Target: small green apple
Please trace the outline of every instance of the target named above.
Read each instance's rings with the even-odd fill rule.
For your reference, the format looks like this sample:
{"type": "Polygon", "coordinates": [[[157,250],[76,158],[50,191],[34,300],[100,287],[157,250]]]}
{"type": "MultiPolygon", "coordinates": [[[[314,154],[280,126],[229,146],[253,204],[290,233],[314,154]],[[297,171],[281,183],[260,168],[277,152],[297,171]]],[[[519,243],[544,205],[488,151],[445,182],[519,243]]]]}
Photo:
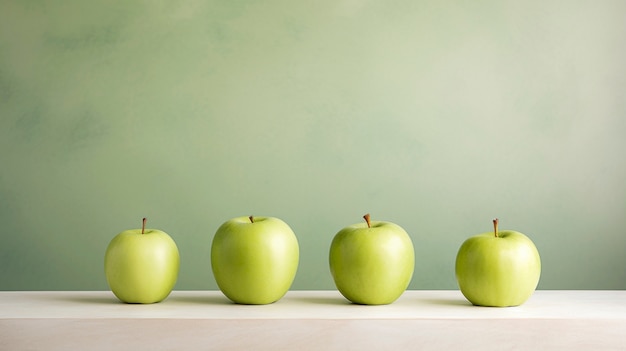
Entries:
{"type": "Polygon", "coordinates": [[[142,228],[123,231],[114,237],[106,249],[104,266],[107,282],[115,296],[122,301],[128,303],[155,303],[164,300],[171,292],[177,280],[180,261],[178,249],[173,239],[167,233],[153,229],[145,229],[146,220],[144,217],[142,228]]]}
{"type": "Polygon", "coordinates": [[[366,214],[364,218],[366,222],[348,226],[339,231],[332,240],[329,257],[330,270],[337,288],[342,295],[353,303],[371,305],[390,304],[400,297],[407,288],[411,280],[414,269],[414,248],[410,237],[404,229],[394,223],[379,221],[370,221],[370,215],[366,214]]]}
{"type": "Polygon", "coordinates": [[[277,301],[287,293],[295,277],[299,261],[299,248],[297,239],[291,228],[283,221],[277,218],[269,217],[256,217],[251,216],[233,218],[222,224],[217,230],[213,239],[211,249],[211,264],[213,273],[219,288],[233,302],[241,304],[269,304],[277,301]]]}
{"type": "Polygon", "coordinates": [[[455,267],[456,278],[462,293],[473,305],[498,307],[515,306],[521,305],[530,297],[537,287],[540,278],[541,266],[539,253],[533,242],[523,234],[512,230],[498,231],[498,219],[493,219],[494,231],[480,234],[469,238],[463,243],[458,252],[455,267]]]}

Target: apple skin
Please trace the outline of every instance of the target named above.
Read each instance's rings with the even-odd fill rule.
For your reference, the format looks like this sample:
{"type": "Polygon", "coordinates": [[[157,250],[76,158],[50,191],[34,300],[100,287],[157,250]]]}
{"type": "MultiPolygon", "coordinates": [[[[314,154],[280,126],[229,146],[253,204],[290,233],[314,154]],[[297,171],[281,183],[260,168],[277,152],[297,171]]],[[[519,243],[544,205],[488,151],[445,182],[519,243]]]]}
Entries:
{"type": "Polygon", "coordinates": [[[331,242],[329,257],[330,270],[336,286],[339,291],[345,298],[354,303],[368,305],[380,305],[389,304],[398,299],[407,288],[413,276],[415,255],[412,240],[403,228],[391,222],[371,221],[371,228],[365,223],[354,224],[344,228],[337,233],[331,242]]]}
{"type": "Polygon", "coordinates": [[[291,286],[297,272],[299,261],[299,247],[297,239],[291,228],[282,220],[272,217],[253,217],[253,223],[250,218],[245,216],[231,219],[222,224],[217,230],[213,239],[211,249],[211,261],[212,271],[219,288],[227,298],[238,304],[252,304],[257,305],[274,303],[283,297],[291,286]]]}
{"type": "Polygon", "coordinates": [[[539,282],[541,271],[541,265],[539,253],[533,242],[524,234],[511,230],[499,231],[497,238],[493,232],[482,233],[469,238],[461,246],[456,257],[455,271],[458,284],[462,293],[472,304],[480,306],[503,307],[522,305],[533,293],[539,282]]]}
{"type": "Polygon", "coordinates": [[[107,282],[115,296],[120,300],[127,303],[137,303],[146,304],[159,302],[165,299],[171,292],[177,280],[180,263],[179,251],[175,242],[168,234],[159,230],[146,229],[142,235],[142,229],[134,229],[121,232],[112,239],[106,250],[104,263],[107,282]]]}

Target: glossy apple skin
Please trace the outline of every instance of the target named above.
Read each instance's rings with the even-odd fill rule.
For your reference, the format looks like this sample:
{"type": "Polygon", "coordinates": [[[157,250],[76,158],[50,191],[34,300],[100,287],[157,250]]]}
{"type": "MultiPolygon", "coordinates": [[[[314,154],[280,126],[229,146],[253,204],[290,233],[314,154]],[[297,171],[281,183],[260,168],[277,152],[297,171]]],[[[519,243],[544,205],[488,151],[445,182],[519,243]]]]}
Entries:
{"type": "Polygon", "coordinates": [[[282,220],[272,217],[254,217],[254,222],[250,221],[249,217],[237,217],[227,221],[218,228],[213,239],[211,249],[211,263],[213,274],[220,290],[233,302],[241,304],[269,304],[277,301],[287,293],[295,277],[299,262],[299,247],[297,239],[291,228],[282,220]]]}
{"type": "Polygon", "coordinates": [[[339,291],[345,298],[354,303],[368,305],[378,305],[389,304],[398,299],[407,288],[412,278],[415,258],[414,249],[411,239],[405,230],[394,223],[378,221],[372,221],[369,229],[366,223],[355,224],[344,228],[337,233],[333,239],[330,247],[329,260],[330,270],[336,286],[339,291]]]}
{"type": "Polygon", "coordinates": [[[141,229],[134,229],[121,232],[112,239],[106,250],[104,263],[107,282],[115,296],[120,300],[127,303],[140,303],[144,304],[160,302],[170,294],[177,280],[180,262],[179,252],[176,243],[168,234],[159,230],[147,229],[141,235],[141,229]]]}
{"type": "Polygon", "coordinates": [[[457,255],[455,269],[458,284],[463,295],[474,305],[498,307],[517,306],[523,304],[534,292],[539,282],[541,271],[541,265],[539,253],[535,245],[528,237],[521,233],[509,230],[499,232],[497,237],[491,232],[480,234],[467,239],[461,246],[457,255]]]}

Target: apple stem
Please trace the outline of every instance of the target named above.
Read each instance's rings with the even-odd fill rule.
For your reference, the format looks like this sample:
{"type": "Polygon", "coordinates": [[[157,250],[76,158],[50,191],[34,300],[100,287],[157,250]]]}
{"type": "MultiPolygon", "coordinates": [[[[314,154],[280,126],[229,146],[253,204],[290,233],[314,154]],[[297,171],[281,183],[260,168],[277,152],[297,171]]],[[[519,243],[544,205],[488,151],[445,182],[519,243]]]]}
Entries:
{"type": "Polygon", "coordinates": [[[147,219],[144,217],[142,221],[142,229],[141,234],[144,234],[145,230],[146,223],[147,219]]]}
{"type": "Polygon", "coordinates": [[[498,234],[498,222],[499,222],[497,218],[495,218],[494,220],[493,218],[494,233],[495,237],[499,237],[498,234]]]}
{"type": "Polygon", "coordinates": [[[251,214],[251,216],[249,216],[250,222],[253,223],[254,223],[254,218],[251,214]]]}
{"type": "Polygon", "coordinates": [[[368,213],[363,216],[363,217],[365,220],[367,224],[368,228],[371,228],[370,215],[369,213],[368,213]]]}

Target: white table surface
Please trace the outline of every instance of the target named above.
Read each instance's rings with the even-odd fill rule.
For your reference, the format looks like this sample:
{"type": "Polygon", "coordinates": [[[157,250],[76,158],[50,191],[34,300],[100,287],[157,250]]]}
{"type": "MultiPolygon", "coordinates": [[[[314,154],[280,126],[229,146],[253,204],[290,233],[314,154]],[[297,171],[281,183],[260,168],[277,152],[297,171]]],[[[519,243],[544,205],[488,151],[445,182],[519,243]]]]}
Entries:
{"type": "Polygon", "coordinates": [[[349,303],[336,291],[290,291],[281,301],[268,305],[239,305],[232,303],[218,291],[175,291],[164,301],[158,304],[142,305],[120,303],[110,291],[88,292],[67,291],[43,292],[6,292],[0,292],[0,350],[42,349],[49,350],[83,349],[87,350],[196,349],[236,350],[241,349],[273,350],[292,349],[331,350],[450,349],[469,350],[536,349],[626,350],[626,291],[537,291],[523,306],[504,308],[472,307],[458,291],[407,291],[393,304],[381,306],[362,306],[349,303]]]}

